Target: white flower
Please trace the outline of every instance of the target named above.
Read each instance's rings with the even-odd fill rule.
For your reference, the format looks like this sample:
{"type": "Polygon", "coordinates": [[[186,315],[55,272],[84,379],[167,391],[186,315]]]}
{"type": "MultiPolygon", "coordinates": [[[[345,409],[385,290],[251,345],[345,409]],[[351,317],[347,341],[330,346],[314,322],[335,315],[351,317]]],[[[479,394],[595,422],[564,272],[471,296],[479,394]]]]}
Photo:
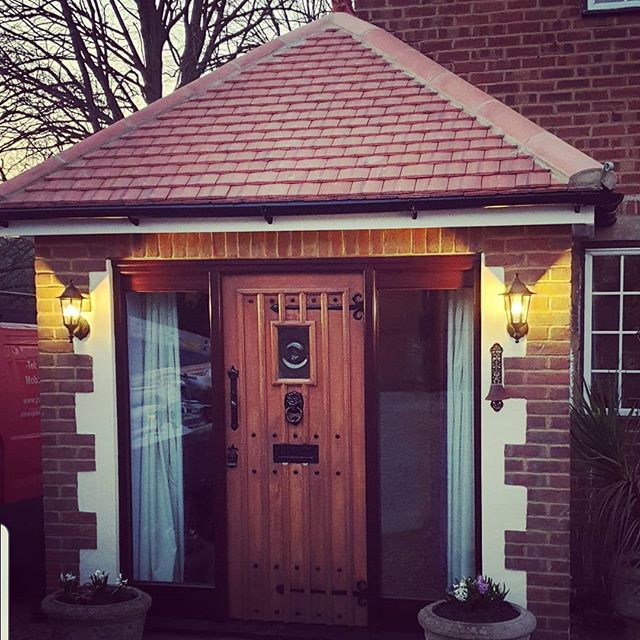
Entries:
{"type": "Polygon", "coordinates": [[[119,573],[115,584],[119,587],[126,587],[128,583],[128,579],[124,579],[121,573],[119,573]]]}
{"type": "Polygon", "coordinates": [[[468,595],[468,589],[465,581],[461,581],[458,583],[453,585],[453,594],[456,599],[461,602],[466,602],[468,595]]]}

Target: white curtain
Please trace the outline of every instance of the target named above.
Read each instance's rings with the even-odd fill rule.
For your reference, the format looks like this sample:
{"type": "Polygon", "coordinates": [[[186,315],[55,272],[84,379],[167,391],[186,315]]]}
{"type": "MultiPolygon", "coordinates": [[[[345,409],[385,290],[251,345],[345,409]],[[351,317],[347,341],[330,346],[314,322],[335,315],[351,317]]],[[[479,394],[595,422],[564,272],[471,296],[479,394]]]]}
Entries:
{"type": "Polygon", "coordinates": [[[141,580],[182,582],[184,573],[184,521],[182,429],[178,321],[175,294],[170,293],[128,294],[129,350],[131,398],[132,475],[133,525],[135,578],[141,580]]]}
{"type": "Polygon", "coordinates": [[[472,302],[470,292],[464,290],[450,291],[448,306],[448,363],[447,386],[447,442],[448,476],[448,578],[449,585],[456,579],[474,574],[475,565],[474,480],[473,405],[473,339],[471,318],[472,302]]]}

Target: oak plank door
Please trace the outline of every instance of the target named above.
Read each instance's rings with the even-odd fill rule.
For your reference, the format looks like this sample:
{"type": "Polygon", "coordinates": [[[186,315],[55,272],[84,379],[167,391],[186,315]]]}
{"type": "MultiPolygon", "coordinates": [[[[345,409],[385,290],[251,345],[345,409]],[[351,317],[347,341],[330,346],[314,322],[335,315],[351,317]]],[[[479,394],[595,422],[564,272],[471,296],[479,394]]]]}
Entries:
{"type": "Polygon", "coordinates": [[[231,408],[234,371],[227,381],[226,411],[229,602],[230,617],[238,619],[362,626],[367,624],[366,600],[353,594],[366,587],[365,467],[362,278],[360,274],[323,274],[232,275],[224,277],[222,289],[225,369],[237,371],[237,405],[231,408]],[[298,404],[285,413],[285,399],[298,404]],[[274,462],[274,455],[281,456],[285,462],[274,462]],[[302,417],[297,407],[302,397],[302,417]],[[237,466],[232,466],[237,451],[237,466]]]}

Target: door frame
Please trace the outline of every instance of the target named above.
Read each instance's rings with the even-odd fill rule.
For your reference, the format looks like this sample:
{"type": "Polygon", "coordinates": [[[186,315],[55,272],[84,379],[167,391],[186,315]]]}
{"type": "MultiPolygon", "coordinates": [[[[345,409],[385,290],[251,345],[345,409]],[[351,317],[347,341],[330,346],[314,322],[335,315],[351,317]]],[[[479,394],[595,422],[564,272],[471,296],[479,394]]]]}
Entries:
{"type": "MultiPolygon", "coordinates": [[[[443,289],[472,288],[474,293],[473,333],[474,337],[474,451],[476,572],[482,571],[480,440],[480,254],[449,254],[442,255],[391,257],[251,259],[172,260],[113,259],[115,346],[117,381],[116,389],[118,429],[119,505],[119,543],[122,572],[132,575],[131,500],[127,334],[125,293],[129,291],[208,291],[210,310],[212,389],[226,390],[223,355],[222,278],[226,275],[261,273],[309,273],[354,272],[363,275],[364,291],[364,360],[366,497],[369,628],[376,629],[388,628],[390,621],[408,622],[411,629],[418,627],[412,618],[417,601],[380,597],[381,564],[378,415],[375,370],[378,335],[377,292],[382,289],[443,289]]],[[[225,587],[135,582],[153,595],[156,610],[173,616],[225,620],[227,615],[226,466],[214,467],[217,492],[214,506],[219,524],[215,538],[216,583],[225,587]]],[[[212,408],[214,422],[225,424],[225,393],[213,393],[212,408]]],[[[223,459],[225,448],[225,430],[220,429],[215,441],[216,453],[223,459]]]]}

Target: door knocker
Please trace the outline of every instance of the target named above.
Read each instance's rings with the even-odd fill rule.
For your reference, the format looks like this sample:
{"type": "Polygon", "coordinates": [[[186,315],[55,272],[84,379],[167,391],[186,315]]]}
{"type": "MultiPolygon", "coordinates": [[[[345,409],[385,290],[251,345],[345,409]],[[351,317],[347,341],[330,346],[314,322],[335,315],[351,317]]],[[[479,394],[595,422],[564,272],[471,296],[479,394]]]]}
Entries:
{"type": "Polygon", "coordinates": [[[304,399],[301,393],[297,391],[291,391],[286,394],[284,399],[285,415],[286,422],[292,425],[296,425],[299,424],[303,417],[304,399]]]}

